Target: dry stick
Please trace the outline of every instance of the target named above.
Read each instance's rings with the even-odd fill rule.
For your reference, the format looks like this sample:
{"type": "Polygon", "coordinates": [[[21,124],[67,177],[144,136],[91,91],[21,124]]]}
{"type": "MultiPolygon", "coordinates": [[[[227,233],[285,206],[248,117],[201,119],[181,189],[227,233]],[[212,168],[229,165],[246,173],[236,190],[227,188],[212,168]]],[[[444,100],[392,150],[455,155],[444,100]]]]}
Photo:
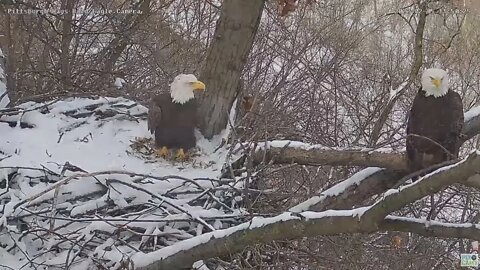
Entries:
{"type": "Polygon", "coordinates": [[[119,183],[125,185],[134,189],[142,191],[148,194],[153,197],[158,199],[166,203],[179,211],[180,211],[186,214],[192,218],[198,221],[203,225],[210,229],[211,231],[215,231],[215,229],[201,218],[197,217],[195,217],[182,207],[175,204],[175,203],[171,202],[169,198],[163,196],[157,195],[135,184],[129,183],[127,183],[121,180],[115,179],[110,179],[106,181],[119,183]]]}
{"type": "MultiPolygon", "coordinates": [[[[127,222],[132,221],[132,219],[122,218],[101,218],[103,219],[95,218],[79,218],[57,217],[53,217],[53,219],[65,221],[78,222],[93,222],[97,221],[122,222],[127,222]]],[[[241,215],[229,215],[221,216],[203,217],[204,220],[214,221],[215,220],[222,219],[226,220],[233,219],[242,219],[248,217],[240,214],[241,215]]],[[[191,219],[183,218],[172,218],[170,219],[163,219],[162,222],[170,223],[171,222],[186,222],[191,221],[191,219]]],[[[25,208],[21,209],[29,212],[33,215],[42,218],[50,218],[50,216],[35,213],[25,208]]],[[[135,221],[144,222],[157,222],[160,220],[158,219],[138,219],[135,221]]],[[[49,211],[44,211],[47,212],[49,211]]]]}
{"type": "Polygon", "coordinates": [[[26,199],[22,200],[15,205],[13,209],[15,209],[24,204],[32,201],[40,197],[50,191],[55,189],[59,186],[66,184],[73,179],[77,178],[86,177],[93,177],[101,175],[114,174],[121,174],[131,176],[137,176],[146,177],[158,180],[169,181],[167,180],[172,178],[181,179],[188,179],[183,177],[177,176],[166,176],[160,177],[147,174],[143,174],[126,171],[118,170],[110,170],[108,171],[101,171],[90,173],[77,173],[62,179],[50,186],[44,190],[26,199]]]}
{"type": "MultiPolygon", "coordinates": [[[[209,195],[212,199],[224,207],[233,212],[233,209],[232,209],[227,205],[220,201],[219,197],[218,199],[214,194],[213,195],[210,188],[208,189],[203,188],[202,186],[195,181],[187,178],[181,177],[179,175],[178,179],[184,180],[186,182],[190,183],[194,185],[199,189],[203,191],[200,196],[192,200],[193,201],[200,198],[201,197],[205,194],[209,195]]],[[[176,188],[172,189],[167,193],[176,189],[176,188]]]]}

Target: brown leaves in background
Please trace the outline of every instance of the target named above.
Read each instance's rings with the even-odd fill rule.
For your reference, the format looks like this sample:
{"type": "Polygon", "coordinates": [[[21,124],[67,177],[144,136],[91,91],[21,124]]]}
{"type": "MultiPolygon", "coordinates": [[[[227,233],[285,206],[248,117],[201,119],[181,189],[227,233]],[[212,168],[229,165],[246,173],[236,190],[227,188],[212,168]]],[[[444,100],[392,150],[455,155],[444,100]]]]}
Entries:
{"type": "Polygon", "coordinates": [[[242,100],[241,107],[243,112],[250,112],[252,109],[254,102],[254,97],[251,95],[247,95],[242,98],[242,100]]]}
{"type": "Polygon", "coordinates": [[[396,235],[392,237],[391,242],[391,247],[397,249],[401,248],[402,244],[402,237],[398,235],[396,235]]]}
{"type": "MultiPolygon", "coordinates": [[[[280,16],[283,17],[288,16],[288,15],[296,10],[299,4],[297,0],[279,0],[279,9],[278,11],[280,16]]],[[[308,6],[316,2],[316,0],[306,0],[305,2],[307,6],[308,6]]]]}
{"type": "Polygon", "coordinates": [[[279,15],[282,17],[284,17],[295,10],[297,6],[296,4],[296,0],[279,0],[279,15]]]}

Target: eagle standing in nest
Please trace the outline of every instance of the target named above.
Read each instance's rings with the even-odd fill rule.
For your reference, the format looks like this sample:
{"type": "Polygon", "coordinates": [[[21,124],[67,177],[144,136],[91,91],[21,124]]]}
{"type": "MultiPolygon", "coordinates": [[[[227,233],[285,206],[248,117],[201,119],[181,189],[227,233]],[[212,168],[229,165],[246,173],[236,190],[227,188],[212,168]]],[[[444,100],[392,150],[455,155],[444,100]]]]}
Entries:
{"type": "Polygon", "coordinates": [[[185,151],[196,146],[196,141],[194,131],[196,124],[196,110],[197,106],[194,96],[194,91],[201,91],[205,90],[205,84],[197,79],[193,74],[181,74],[176,76],[170,88],[170,93],[159,94],[152,99],[149,105],[148,120],[148,129],[154,134],[156,147],[158,147],[157,154],[164,158],[169,157],[169,148],[177,149],[175,157],[180,160],[185,160],[186,156],[185,151]]]}
{"type": "Polygon", "coordinates": [[[441,162],[458,158],[459,150],[461,143],[461,132],[463,128],[464,121],[463,106],[461,98],[459,94],[449,89],[447,72],[440,69],[426,69],[423,73],[421,82],[422,86],[419,90],[415,98],[408,118],[406,143],[407,155],[409,169],[413,172],[433,165],[441,162]]]}

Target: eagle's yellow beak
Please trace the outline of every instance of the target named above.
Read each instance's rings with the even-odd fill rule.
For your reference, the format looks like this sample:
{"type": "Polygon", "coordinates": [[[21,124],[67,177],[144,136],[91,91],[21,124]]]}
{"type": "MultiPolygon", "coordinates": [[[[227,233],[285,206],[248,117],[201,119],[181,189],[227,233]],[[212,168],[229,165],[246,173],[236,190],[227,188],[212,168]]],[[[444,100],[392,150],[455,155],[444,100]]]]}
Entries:
{"type": "Polygon", "coordinates": [[[204,91],[206,86],[205,85],[203,82],[200,81],[196,81],[192,83],[193,89],[199,91],[204,91]]]}
{"type": "Polygon", "coordinates": [[[440,88],[441,82],[441,80],[436,78],[432,79],[432,82],[437,89],[440,88]]]}

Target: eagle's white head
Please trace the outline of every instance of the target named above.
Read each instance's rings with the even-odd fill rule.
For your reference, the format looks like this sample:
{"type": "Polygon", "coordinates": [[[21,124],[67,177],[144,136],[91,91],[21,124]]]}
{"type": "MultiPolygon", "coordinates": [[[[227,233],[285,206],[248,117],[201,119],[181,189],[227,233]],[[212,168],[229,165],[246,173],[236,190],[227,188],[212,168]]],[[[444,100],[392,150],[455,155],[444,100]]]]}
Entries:
{"type": "Polygon", "coordinates": [[[180,74],[174,78],[174,80],[171,84],[170,89],[172,101],[176,103],[183,104],[194,98],[194,91],[196,90],[201,91],[205,90],[205,84],[197,79],[193,74],[180,74]]]}
{"type": "Polygon", "coordinates": [[[448,91],[449,86],[448,81],[448,75],[446,71],[441,69],[431,68],[432,69],[427,69],[423,72],[421,82],[422,86],[422,90],[425,91],[425,96],[429,96],[433,95],[435,97],[440,97],[445,95],[448,91]]]}

